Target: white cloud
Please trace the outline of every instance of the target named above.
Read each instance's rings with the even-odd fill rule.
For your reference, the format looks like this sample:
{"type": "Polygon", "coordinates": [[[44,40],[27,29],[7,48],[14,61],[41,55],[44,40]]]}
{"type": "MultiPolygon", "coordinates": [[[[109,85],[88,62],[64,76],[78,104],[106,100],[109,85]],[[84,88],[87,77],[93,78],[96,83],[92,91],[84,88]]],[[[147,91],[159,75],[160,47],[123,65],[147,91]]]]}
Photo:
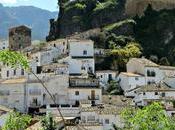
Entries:
{"type": "Polygon", "coordinates": [[[14,4],[18,1],[16,0],[0,0],[0,3],[7,4],[14,4]]]}

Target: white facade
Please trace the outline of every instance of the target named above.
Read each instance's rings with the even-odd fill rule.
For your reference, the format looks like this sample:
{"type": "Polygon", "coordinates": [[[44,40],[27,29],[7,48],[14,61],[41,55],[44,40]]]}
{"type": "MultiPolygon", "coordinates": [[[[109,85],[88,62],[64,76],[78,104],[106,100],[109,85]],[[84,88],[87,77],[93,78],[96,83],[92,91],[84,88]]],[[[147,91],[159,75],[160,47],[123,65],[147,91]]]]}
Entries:
{"type": "Polygon", "coordinates": [[[161,86],[151,85],[143,86],[143,87],[137,90],[136,89],[136,94],[133,100],[135,104],[135,105],[140,106],[145,106],[150,104],[151,102],[156,101],[166,101],[175,100],[175,89],[172,89],[168,87],[164,84],[159,85],[161,86]]]}
{"type": "Polygon", "coordinates": [[[25,112],[25,92],[24,90],[26,86],[26,80],[24,79],[20,79],[18,80],[9,80],[3,81],[0,85],[0,105],[8,107],[13,109],[14,108],[15,108],[20,111],[23,112],[25,112]]]}
{"type": "Polygon", "coordinates": [[[16,78],[27,77],[28,74],[27,73],[24,69],[20,68],[15,68],[17,69],[13,68],[7,66],[5,66],[1,68],[1,78],[4,79],[9,79],[16,78]]]}
{"type": "Polygon", "coordinates": [[[89,40],[69,40],[69,54],[72,58],[75,57],[75,58],[82,57],[86,58],[88,57],[93,58],[94,54],[94,46],[93,41],[89,40]]]}
{"type": "MultiPolygon", "coordinates": [[[[98,128],[100,126],[101,126],[101,130],[113,130],[114,128],[113,129],[113,124],[114,124],[119,127],[123,127],[123,123],[120,117],[119,110],[113,106],[111,106],[115,108],[107,108],[110,106],[99,109],[101,108],[82,108],[81,114],[81,118],[80,125],[83,124],[81,125],[85,126],[89,125],[96,130],[96,126],[98,128]],[[116,110],[113,110],[114,109],[116,110]]],[[[89,129],[87,130],[91,130],[93,129],[89,129]]]]}
{"type": "Polygon", "coordinates": [[[0,40],[0,50],[3,50],[8,49],[9,45],[8,41],[6,40],[0,40]]]}
{"type": "Polygon", "coordinates": [[[130,90],[135,88],[139,86],[145,85],[145,77],[141,75],[132,73],[127,73],[121,72],[123,73],[120,73],[118,77],[119,83],[119,84],[124,91],[127,96],[129,96],[127,92],[130,90]]]}
{"type": "Polygon", "coordinates": [[[48,43],[49,45],[53,47],[58,49],[58,54],[61,55],[68,54],[68,39],[58,39],[60,40],[53,41],[48,43]]]}
{"type": "Polygon", "coordinates": [[[54,62],[58,56],[58,49],[54,48],[44,51],[42,51],[32,54],[32,60],[34,60],[37,64],[37,66],[40,66],[49,64],[54,62]]]}
{"type": "Polygon", "coordinates": [[[87,74],[89,72],[94,73],[95,67],[95,63],[93,62],[95,62],[93,58],[89,59],[84,58],[82,59],[70,59],[69,62],[69,73],[72,74],[87,74]]]}
{"type": "Polygon", "coordinates": [[[125,91],[127,91],[131,89],[136,88],[136,86],[140,86],[152,84],[158,83],[163,80],[164,80],[169,77],[174,77],[175,75],[175,67],[167,66],[162,66],[158,65],[147,59],[143,58],[131,58],[127,64],[127,71],[128,75],[129,73],[133,75],[128,78],[128,76],[124,76],[122,72],[119,76],[119,77],[121,81],[120,84],[121,88],[125,91]],[[138,80],[134,80],[134,78],[137,79],[138,80]],[[134,76],[135,75],[140,75],[138,76],[134,76]],[[140,78],[135,78],[138,77],[140,78]],[[132,78],[130,77],[134,77],[132,78]]]}
{"type": "Polygon", "coordinates": [[[94,100],[94,104],[98,104],[102,102],[102,92],[100,88],[96,88],[90,87],[92,88],[88,87],[90,88],[82,87],[75,88],[77,87],[73,88],[69,88],[68,90],[68,94],[69,92],[68,96],[71,102],[74,104],[77,102],[82,103],[91,104],[94,100]]]}
{"type": "Polygon", "coordinates": [[[112,80],[116,80],[117,74],[119,72],[115,71],[107,70],[104,70],[100,71],[96,71],[96,78],[98,78],[100,82],[104,84],[108,84],[108,81],[112,80]]]}
{"type": "MultiPolygon", "coordinates": [[[[1,82],[0,87],[0,97],[1,95],[0,101],[0,105],[2,105],[6,106],[10,108],[15,108],[20,111],[23,112],[29,111],[28,110],[28,108],[31,107],[38,107],[43,105],[52,104],[53,104],[53,102],[50,97],[46,91],[38,81],[33,77],[29,77],[29,79],[27,80],[23,78],[24,79],[12,79],[1,82]]],[[[53,76],[51,75],[46,77],[43,75],[38,75],[40,79],[41,79],[44,81],[47,88],[54,98],[57,104],[64,104],[68,103],[68,91],[67,89],[69,85],[68,83],[69,83],[68,75],[63,75],[53,76]]]]}

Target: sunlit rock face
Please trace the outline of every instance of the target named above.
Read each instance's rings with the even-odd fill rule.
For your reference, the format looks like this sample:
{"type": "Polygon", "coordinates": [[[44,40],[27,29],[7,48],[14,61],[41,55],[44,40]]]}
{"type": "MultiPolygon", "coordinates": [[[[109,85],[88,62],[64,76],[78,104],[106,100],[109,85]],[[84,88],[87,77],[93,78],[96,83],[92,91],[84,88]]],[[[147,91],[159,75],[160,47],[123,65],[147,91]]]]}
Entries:
{"type": "Polygon", "coordinates": [[[138,15],[141,16],[145,13],[144,12],[149,4],[151,4],[153,8],[153,9],[158,11],[164,9],[171,9],[175,8],[175,0],[127,0],[125,6],[125,10],[127,15],[132,16],[138,15]]]}

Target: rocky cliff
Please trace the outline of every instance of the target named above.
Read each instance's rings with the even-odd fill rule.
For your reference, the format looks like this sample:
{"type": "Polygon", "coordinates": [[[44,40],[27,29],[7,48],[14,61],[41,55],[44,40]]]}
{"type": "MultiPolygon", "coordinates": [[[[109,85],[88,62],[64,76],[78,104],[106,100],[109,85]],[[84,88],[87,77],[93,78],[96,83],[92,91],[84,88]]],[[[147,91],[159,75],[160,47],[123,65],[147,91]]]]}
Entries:
{"type": "Polygon", "coordinates": [[[151,5],[154,10],[159,11],[163,9],[171,9],[175,8],[175,0],[127,0],[125,6],[125,11],[127,15],[132,16],[138,15],[140,16],[144,14],[144,12],[149,4],[151,5]]]}
{"type": "MultiPolygon", "coordinates": [[[[152,56],[157,60],[155,61],[165,63],[164,61],[168,61],[170,64],[175,65],[175,44],[174,46],[175,38],[175,4],[175,0],[111,0],[79,0],[73,1],[63,0],[59,0],[60,12],[57,20],[52,19],[50,20],[51,26],[49,35],[47,37],[48,41],[57,39],[58,38],[73,35],[91,39],[95,42],[95,46],[99,48],[103,48],[108,49],[112,46],[124,47],[128,42],[132,41],[140,43],[140,44],[143,49],[143,55],[149,58],[152,56]],[[133,18],[135,22],[127,19],[133,18]],[[137,17],[141,15],[143,17],[137,17]],[[168,51],[165,49],[167,47],[168,51]]],[[[112,57],[103,58],[104,62],[97,65],[96,68],[102,69],[111,69],[112,61],[113,63],[112,57]]]]}
{"type": "Polygon", "coordinates": [[[164,9],[171,9],[175,8],[175,0],[76,0],[72,1],[66,0],[58,0],[59,8],[60,6],[60,12],[56,21],[53,19],[50,20],[50,30],[49,34],[47,37],[48,41],[57,39],[58,38],[89,30],[90,29],[103,27],[109,24],[117,22],[127,18],[128,17],[133,17],[137,15],[141,16],[145,13],[144,12],[149,4],[152,5],[153,9],[158,11],[164,9]]]}
{"type": "Polygon", "coordinates": [[[60,8],[61,12],[58,17],[57,21],[51,20],[50,23],[50,32],[48,38],[47,36],[47,41],[56,39],[60,37],[63,37],[77,33],[89,30],[90,29],[102,27],[109,24],[119,21],[126,18],[124,9],[125,7],[124,0],[80,0],[82,1],[78,0],[77,1],[73,1],[64,3],[61,3],[62,7],[60,8]]]}

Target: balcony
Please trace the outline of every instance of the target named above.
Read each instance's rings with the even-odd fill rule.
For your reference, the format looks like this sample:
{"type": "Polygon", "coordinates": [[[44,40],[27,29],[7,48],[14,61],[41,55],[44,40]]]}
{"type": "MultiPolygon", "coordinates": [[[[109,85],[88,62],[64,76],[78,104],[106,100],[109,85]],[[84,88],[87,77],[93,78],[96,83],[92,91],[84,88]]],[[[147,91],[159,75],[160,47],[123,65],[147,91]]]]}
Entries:
{"type": "Polygon", "coordinates": [[[98,79],[93,79],[87,78],[89,79],[85,78],[71,78],[70,77],[69,82],[70,87],[94,87],[98,88],[99,87],[99,83],[98,79]]]}
{"type": "Polygon", "coordinates": [[[32,102],[28,105],[33,108],[40,107],[41,106],[41,102],[36,103],[32,102]]]}
{"type": "Polygon", "coordinates": [[[88,96],[88,100],[99,100],[99,95],[95,95],[97,96],[88,96]]]}

